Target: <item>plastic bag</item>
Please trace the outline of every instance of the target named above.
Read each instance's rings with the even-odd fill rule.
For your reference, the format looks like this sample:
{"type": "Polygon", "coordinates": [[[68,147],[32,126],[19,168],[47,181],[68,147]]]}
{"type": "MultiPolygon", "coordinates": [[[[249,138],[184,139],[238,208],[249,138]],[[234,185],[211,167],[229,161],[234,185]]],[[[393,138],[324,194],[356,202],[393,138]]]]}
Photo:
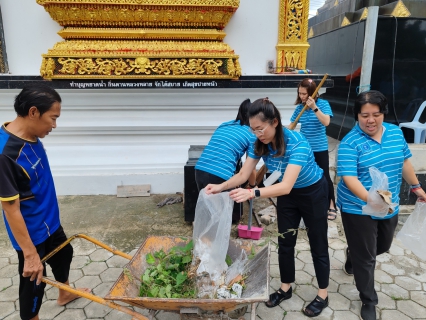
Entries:
{"type": "Polygon", "coordinates": [[[409,249],[417,256],[422,259],[426,261],[426,246],[424,245],[426,242],[426,202],[417,201],[414,210],[410,215],[399,232],[396,237],[398,239],[409,249]]]}
{"type": "Polygon", "coordinates": [[[200,298],[214,298],[215,292],[219,285],[219,280],[224,274],[228,267],[225,261],[229,244],[232,220],[233,202],[229,195],[229,192],[224,192],[217,194],[207,195],[203,188],[199,194],[196,207],[193,234],[194,245],[193,256],[193,264],[200,262],[197,271],[197,285],[200,298]]]}
{"type": "Polygon", "coordinates": [[[362,214],[378,217],[384,217],[393,211],[397,204],[389,202],[388,204],[379,194],[378,191],[380,191],[383,193],[388,193],[388,178],[386,174],[381,172],[375,167],[370,167],[369,170],[372,181],[372,186],[368,192],[367,204],[362,207],[362,214]]]}

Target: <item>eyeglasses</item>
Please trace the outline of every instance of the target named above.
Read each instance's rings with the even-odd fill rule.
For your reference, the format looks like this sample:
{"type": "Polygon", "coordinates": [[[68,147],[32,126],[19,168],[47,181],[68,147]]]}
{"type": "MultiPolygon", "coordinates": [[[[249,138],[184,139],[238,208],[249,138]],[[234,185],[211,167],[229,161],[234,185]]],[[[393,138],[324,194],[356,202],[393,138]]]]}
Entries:
{"type": "Polygon", "coordinates": [[[265,130],[266,130],[266,128],[270,125],[269,123],[262,129],[254,130],[250,128],[251,132],[256,135],[263,135],[265,130]]]}

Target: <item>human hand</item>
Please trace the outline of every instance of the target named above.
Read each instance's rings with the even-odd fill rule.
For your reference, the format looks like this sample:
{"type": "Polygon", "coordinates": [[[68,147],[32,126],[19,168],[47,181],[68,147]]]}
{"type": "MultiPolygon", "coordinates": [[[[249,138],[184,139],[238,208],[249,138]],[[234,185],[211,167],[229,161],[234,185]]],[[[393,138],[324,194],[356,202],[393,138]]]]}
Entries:
{"type": "Polygon", "coordinates": [[[231,191],[230,194],[231,199],[237,202],[238,203],[240,203],[250,199],[253,197],[252,192],[252,191],[253,190],[249,189],[238,188],[231,191]]]}
{"type": "Polygon", "coordinates": [[[24,257],[24,266],[22,276],[25,277],[30,277],[30,281],[32,281],[36,280],[36,284],[39,285],[43,276],[43,272],[44,268],[39,256],[37,252],[34,253],[24,257]]]}
{"type": "Polygon", "coordinates": [[[206,194],[213,194],[220,193],[222,191],[221,186],[222,185],[214,184],[208,184],[204,189],[206,194]]]}
{"type": "Polygon", "coordinates": [[[310,109],[315,110],[313,109],[317,108],[315,101],[312,97],[309,96],[306,101],[306,104],[310,109]]]}
{"type": "Polygon", "coordinates": [[[425,191],[421,188],[417,189],[412,192],[418,197],[417,201],[422,202],[426,202],[426,195],[425,191]]]}

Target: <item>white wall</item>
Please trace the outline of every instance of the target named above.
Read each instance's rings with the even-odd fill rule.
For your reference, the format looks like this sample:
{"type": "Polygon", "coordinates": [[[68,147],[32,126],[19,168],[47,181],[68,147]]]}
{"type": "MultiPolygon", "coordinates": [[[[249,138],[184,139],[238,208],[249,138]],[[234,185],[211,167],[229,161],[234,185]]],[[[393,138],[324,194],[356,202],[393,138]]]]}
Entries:
{"type": "MultiPolygon", "coordinates": [[[[57,42],[63,40],[56,34],[61,28],[58,23],[51,19],[50,15],[34,0],[0,0],[10,74],[16,75],[40,75],[41,55],[46,52],[57,42]]],[[[278,37],[278,24],[279,0],[241,0],[240,6],[226,28],[227,36],[225,40],[235,51],[239,55],[243,75],[257,75],[266,74],[266,60],[276,60],[275,48],[278,37]]]]}
{"type": "MultiPolygon", "coordinates": [[[[117,90],[58,90],[62,98],[62,113],[58,121],[58,128],[43,140],[48,153],[58,195],[116,194],[117,185],[151,184],[151,193],[172,193],[183,190],[183,173],[190,145],[206,145],[215,128],[221,123],[235,118],[240,104],[245,98],[255,99],[268,96],[280,110],[284,125],[288,123],[294,108],[295,89],[169,89],[117,90]]],[[[15,96],[21,90],[1,90],[0,99],[0,118],[2,122],[14,119],[13,102],[15,96]]]]}

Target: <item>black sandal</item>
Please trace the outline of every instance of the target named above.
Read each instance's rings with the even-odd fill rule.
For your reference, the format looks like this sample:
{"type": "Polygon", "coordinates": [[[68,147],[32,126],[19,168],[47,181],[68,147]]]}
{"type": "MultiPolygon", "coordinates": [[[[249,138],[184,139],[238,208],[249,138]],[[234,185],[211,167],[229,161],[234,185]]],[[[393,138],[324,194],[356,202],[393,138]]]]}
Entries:
{"type": "Polygon", "coordinates": [[[286,292],[284,292],[281,288],[277,291],[269,296],[269,301],[265,302],[265,304],[268,308],[272,308],[277,306],[283,301],[291,298],[292,294],[292,287],[290,286],[289,290],[286,292]]]}
{"type": "Polygon", "coordinates": [[[333,209],[329,208],[331,209],[328,209],[328,213],[327,218],[328,220],[332,221],[336,220],[337,216],[337,210],[333,209]]]}
{"type": "Polygon", "coordinates": [[[328,306],[328,295],[326,299],[323,299],[317,295],[316,297],[303,311],[304,314],[309,317],[315,317],[319,315],[322,311],[322,310],[328,306]]]}

